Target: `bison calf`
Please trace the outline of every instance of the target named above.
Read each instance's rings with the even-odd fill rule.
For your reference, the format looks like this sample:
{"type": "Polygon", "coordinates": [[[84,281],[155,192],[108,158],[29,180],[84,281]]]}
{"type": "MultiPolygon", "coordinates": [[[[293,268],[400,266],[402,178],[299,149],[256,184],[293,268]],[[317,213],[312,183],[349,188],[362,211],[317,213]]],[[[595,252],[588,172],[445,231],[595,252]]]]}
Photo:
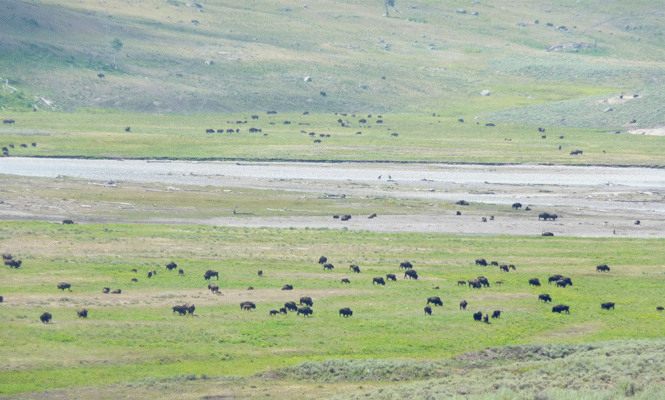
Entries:
{"type": "Polygon", "coordinates": [[[425,306],[424,309],[425,314],[427,315],[431,315],[432,313],[432,308],[429,306],[425,306]]]}

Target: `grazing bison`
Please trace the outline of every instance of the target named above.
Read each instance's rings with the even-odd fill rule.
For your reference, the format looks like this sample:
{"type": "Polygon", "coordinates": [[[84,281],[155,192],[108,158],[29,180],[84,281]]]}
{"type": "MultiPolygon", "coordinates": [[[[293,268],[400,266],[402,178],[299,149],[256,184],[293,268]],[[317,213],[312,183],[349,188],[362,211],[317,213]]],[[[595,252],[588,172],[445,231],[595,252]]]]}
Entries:
{"type": "Polygon", "coordinates": [[[467,301],[466,300],[462,300],[460,303],[460,308],[461,310],[465,310],[467,305],[468,305],[467,301]]]}
{"type": "Polygon", "coordinates": [[[353,311],[349,308],[343,308],[339,310],[339,314],[340,316],[344,316],[345,318],[353,315],[353,311]]]}
{"type": "Polygon", "coordinates": [[[406,280],[407,276],[409,279],[418,279],[418,275],[416,271],[412,269],[405,271],[404,277],[406,280]]]}
{"type": "Polygon", "coordinates": [[[69,219],[66,219],[62,221],[62,224],[74,224],[73,220],[69,219]]]}
{"type": "Polygon", "coordinates": [[[183,269],[179,269],[178,272],[179,275],[184,275],[184,271],[183,269]]]}
{"type": "Polygon", "coordinates": [[[533,279],[529,279],[529,284],[532,286],[541,286],[541,285],[538,278],[531,278],[533,279]]]}
{"type": "Polygon", "coordinates": [[[373,279],[373,285],[375,284],[384,285],[385,287],[385,282],[383,278],[381,277],[376,277],[374,278],[373,279]]]}
{"type": "Polygon", "coordinates": [[[57,288],[64,291],[66,289],[68,289],[71,293],[71,284],[64,282],[62,282],[57,285],[57,288]]]}
{"type": "Polygon", "coordinates": [[[153,276],[153,275],[152,271],[149,271],[147,277],[150,278],[153,276]]]}
{"type": "Polygon", "coordinates": [[[325,256],[321,256],[318,261],[319,264],[325,264],[327,262],[327,258],[325,256]]]}
{"type": "Polygon", "coordinates": [[[287,309],[284,307],[283,307],[279,309],[280,314],[287,314],[287,309]]]}
{"type": "Polygon", "coordinates": [[[284,284],[281,289],[282,290],[292,290],[293,288],[293,286],[289,284],[284,284]]]}
{"type": "Polygon", "coordinates": [[[483,316],[481,311],[478,311],[473,314],[473,319],[476,321],[481,321],[483,316]]]}
{"type": "Polygon", "coordinates": [[[2,256],[3,260],[10,260],[12,259],[12,255],[9,253],[4,253],[2,256]]]}
{"type": "Polygon", "coordinates": [[[500,310],[495,310],[492,315],[491,318],[500,318],[501,312],[500,310]]]}
{"type": "Polygon", "coordinates": [[[443,306],[443,304],[440,298],[438,297],[430,297],[427,299],[427,303],[428,305],[431,303],[435,305],[436,306],[443,306]]]}
{"type": "Polygon", "coordinates": [[[313,306],[313,302],[311,298],[312,297],[300,297],[300,301],[299,304],[302,305],[313,306]]]}
{"type": "Polygon", "coordinates": [[[350,280],[346,278],[342,278],[341,281],[341,283],[350,283],[350,280]]]}
{"type": "Polygon", "coordinates": [[[614,309],[615,305],[615,303],[613,302],[606,302],[601,304],[601,309],[610,310],[610,309],[614,309]]]}
{"type": "Polygon", "coordinates": [[[173,270],[173,269],[177,268],[177,264],[173,262],[171,262],[167,264],[166,267],[169,271],[173,270]]]}
{"type": "Polygon", "coordinates": [[[247,290],[253,290],[255,289],[251,286],[249,286],[248,285],[247,290]]]}
{"type": "Polygon", "coordinates": [[[292,302],[288,302],[284,303],[284,308],[288,310],[295,311],[297,311],[298,308],[295,302],[291,301],[292,302]]]}
{"type": "Polygon", "coordinates": [[[512,208],[516,210],[521,208],[522,206],[522,204],[518,202],[512,204],[512,208]]]}
{"type": "Polygon", "coordinates": [[[509,267],[507,265],[503,264],[501,265],[499,266],[501,267],[499,267],[501,271],[509,272],[509,267]]]}
{"type": "Polygon", "coordinates": [[[17,269],[21,267],[22,261],[23,260],[8,260],[4,262],[6,266],[7,265],[11,267],[9,268],[15,268],[17,269]]]}
{"type": "Polygon", "coordinates": [[[490,265],[491,264],[493,266],[499,266],[498,262],[496,261],[491,261],[490,265]]]}
{"type": "Polygon", "coordinates": [[[15,122],[15,120],[13,119],[4,119],[3,122],[5,124],[14,124],[15,122]]]}
{"type": "Polygon", "coordinates": [[[87,309],[83,308],[78,310],[77,309],[77,314],[79,318],[87,318],[88,314],[88,313],[87,309]]]}
{"type": "Polygon", "coordinates": [[[656,307],[657,311],[661,311],[665,310],[665,308],[661,306],[657,306],[659,307],[656,307]]]}
{"type": "Polygon", "coordinates": [[[551,302],[552,300],[549,294],[541,294],[538,296],[538,300],[541,301],[545,302],[543,303],[551,302]]]}
{"type": "Polygon", "coordinates": [[[262,270],[258,270],[258,276],[262,276],[263,275],[263,271],[262,270]]]}
{"type": "Polygon", "coordinates": [[[208,287],[209,290],[213,293],[219,294],[219,289],[218,285],[214,284],[209,284],[208,287]]]}
{"type": "Polygon", "coordinates": [[[549,219],[554,221],[555,220],[559,217],[555,214],[551,214],[546,212],[543,213],[539,214],[539,220],[541,219],[545,221],[549,219]]]}
{"type": "Polygon", "coordinates": [[[488,265],[486,260],[484,259],[476,259],[475,262],[476,265],[486,266],[488,265]]]}
{"type": "Polygon", "coordinates": [[[516,268],[513,264],[509,264],[508,267],[513,270],[516,270],[516,268]]]}
{"type": "Polygon", "coordinates": [[[552,237],[555,235],[551,232],[545,232],[540,236],[548,236],[552,237]]]}
{"type": "Polygon", "coordinates": [[[343,221],[347,221],[351,219],[351,215],[343,215],[340,219],[343,221]]]}
{"type": "Polygon", "coordinates": [[[404,261],[400,263],[400,269],[412,269],[413,267],[410,261],[404,261]]]}
{"type": "Polygon", "coordinates": [[[106,287],[105,287],[102,289],[102,293],[106,294],[110,293],[110,288],[106,287]]]}
{"type": "Polygon", "coordinates": [[[133,270],[132,268],[132,272],[137,273],[138,271],[138,270],[134,268],[133,270]]]}
{"type": "Polygon", "coordinates": [[[50,313],[46,312],[44,312],[40,317],[41,322],[47,324],[45,323],[50,323],[51,319],[52,319],[52,315],[50,313]]]}
{"type": "Polygon", "coordinates": [[[297,315],[303,314],[305,317],[310,316],[313,314],[313,310],[309,307],[305,306],[307,307],[298,308],[297,311],[297,315]]]}
{"type": "Polygon", "coordinates": [[[478,279],[469,279],[468,282],[469,288],[479,289],[482,288],[482,285],[478,279]]]}
{"type": "Polygon", "coordinates": [[[431,315],[432,313],[432,308],[429,306],[425,306],[424,309],[425,314],[427,315],[431,315]]]}
{"type": "Polygon", "coordinates": [[[457,201],[455,204],[464,206],[468,206],[469,204],[468,202],[464,200],[459,200],[461,201],[457,201]]]}
{"type": "Polygon", "coordinates": [[[131,282],[138,282],[138,279],[137,278],[133,278],[132,277],[131,282]]]}
{"type": "Polygon", "coordinates": [[[278,310],[271,310],[270,309],[269,314],[271,317],[276,315],[280,313],[279,312],[278,310]]]}
{"type": "Polygon", "coordinates": [[[569,306],[561,304],[560,304],[553,306],[552,311],[553,313],[556,312],[558,313],[565,312],[568,314],[569,314],[569,306]]]}
{"type": "Polygon", "coordinates": [[[485,287],[490,287],[490,283],[489,283],[488,279],[483,276],[479,276],[477,279],[480,284],[485,287]]]}
{"type": "Polygon", "coordinates": [[[110,292],[112,294],[121,294],[121,289],[115,289],[110,292]]]}
{"type": "Polygon", "coordinates": [[[323,270],[330,270],[334,269],[334,265],[330,263],[327,263],[323,265],[323,270]]]}
{"type": "Polygon", "coordinates": [[[563,278],[563,275],[555,274],[557,275],[550,276],[548,280],[548,284],[551,284],[551,282],[556,282],[560,279],[563,278]]]}
{"type": "Polygon", "coordinates": [[[488,314],[484,314],[483,318],[483,322],[488,323],[489,325],[489,321],[488,314]]]}
{"type": "Polygon", "coordinates": [[[460,285],[466,285],[467,283],[467,282],[462,280],[458,280],[457,283],[458,287],[460,285]]]}
{"type": "Polygon", "coordinates": [[[187,314],[187,310],[186,305],[175,305],[177,306],[173,306],[172,308],[174,315],[177,311],[179,314],[180,315],[185,315],[187,314]]]}
{"type": "Polygon", "coordinates": [[[254,309],[256,308],[256,304],[251,301],[243,301],[245,302],[241,302],[240,305],[241,310],[251,311],[249,310],[254,309]]]}
{"type": "Polygon", "coordinates": [[[456,215],[459,216],[463,214],[459,211],[456,211],[456,215]]]}
{"type": "Polygon", "coordinates": [[[131,130],[131,128],[132,127],[129,126],[125,127],[125,131],[128,132],[132,131],[131,130]]]}
{"type": "Polygon", "coordinates": [[[215,133],[215,130],[213,129],[209,129],[211,128],[205,130],[207,131],[204,132],[209,133],[215,133]]]}
{"type": "Polygon", "coordinates": [[[581,150],[575,150],[570,152],[570,155],[582,155],[583,153],[583,151],[581,150]]]}
{"type": "Polygon", "coordinates": [[[606,265],[607,264],[597,265],[596,270],[599,272],[609,272],[610,270],[610,268],[606,265]]]}
{"type": "Polygon", "coordinates": [[[387,274],[386,277],[386,279],[390,280],[395,281],[397,280],[395,274],[387,274]]]}
{"type": "Polygon", "coordinates": [[[349,268],[350,269],[354,272],[356,273],[360,273],[360,269],[358,265],[350,265],[349,268]]]}
{"type": "Polygon", "coordinates": [[[211,278],[211,277],[215,276],[218,281],[219,279],[218,272],[213,270],[207,270],[204,274],[204,279],[206,280],[210,280],[211,278]]]}
{"type": "Polygon", "coordinates": [[[566,280],[562,279],[561,279],[557,281],[556,284],[557,287],[561,287],[565,288],[568,284],[566,280]]]}

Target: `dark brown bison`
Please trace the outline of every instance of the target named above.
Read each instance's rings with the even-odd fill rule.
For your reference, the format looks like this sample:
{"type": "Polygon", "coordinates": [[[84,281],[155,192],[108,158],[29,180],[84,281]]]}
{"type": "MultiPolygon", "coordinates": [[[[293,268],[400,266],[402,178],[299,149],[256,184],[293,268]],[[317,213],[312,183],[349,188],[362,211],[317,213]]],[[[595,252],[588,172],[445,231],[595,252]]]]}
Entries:
{"type": "Polygon", "coordinates": [[[395,274],[387,274],[386,277],[386,279],[394,281],[396,281],[396,277],[395,274]]]}
{"type": "Polygon", "coordinates": [[[249,286],[248,285],[247,290],[253,290],[255,289],[251,286],[249,286]]]}
{"type": "Polygon", "coordinates": [[[456,211],[456,215],[458,216],[462,215],[461,211],[456,211]]]}
{"type": "Polygon", "coordinates": [[[369,214],[368,219],[372,219],[377,217],[377,215],[378,214],[374,213],[370,215],[369,214]]]}
{"type": "Polygon", "coordinates": [[[583,151],[581,150],[575,150],[570,152],[570,155],[579,155],[583,154],[583,151]]]}
{"type": "Polygon", "coordinates": [[[3,260],[10,260],[12,259],[12,255],[9,253],[4,253],[2,256],[3,260]]]}
{"type": "Polygon", "coordinates": [[[460,308],[461,310],[465,310],[468,304],[466,300],[462,300],[460,303],[460,308]]]}
{"type": "Polygon", "coordinates": [[[302,305],[313,306],[313,302],[311,298],[312,297],[300,297],[300,299],[299,304],[302,305]]]}
{"type": "Polygon", "coordinates": [[[404,277],[406,280],[407,276],[409,279],[418,279],[418,275],[416,271],[412,269],[405,271],[404,277]]]}
{"type": "Polygon", "coordinates": [[[138,279],[137,278],[133,278],[132,277],[131,282],[138,282],[138,279]]]}
{"type": "Polygon", "coordinates": [[[217,280],[219,280],[219,275],[217,271],[211,270],[207,270],[204,274],[204,279],[206,280],[210,280],[212,276],[216,277],[217,280]]]}
{"type": "Polygon", "coordinates": [[[610,270],[610,268],[605,264],[601,264],[603,265],[598,265],[596,268],[597,272],[609,272],[610,270]]]}
{"type": "Polygon", "coordinates": [[[298,308],[295,302],[291,301],[292,302],[288,302],[284,303],[284,308],[288,310],[295,311],[297,311],[298,308]]]}
{"type": "Polygon", "coordinates": [[[615,303],[613,302],[606,302],[601,304],[601,309],[610,310],[615,308],[615,303]]]}
{"type": "Polygon", "coordinates": [[[0,302],[1,304],[4,300],[3,296],[0,296],[0,302]]]}
{"type": "Polygon", "coordinates": [[[539,214],[539,220],[541,219],[545,221],[549,219],[554,221],[555,220],[559,217],[555,214],[550,214],[546,212],[543,213],[539,214]]]}
{"type": "Polygon", "coordinates": [[[241,302],[240,305],[241,310],[244,310],[249,311],[256,308],[256,304],[251,301],[243,301],[245,302],[241,302]]]}
{"type": "Polygon", "coordinates": [[[289,284],[284,284],[281,289],[282,290],[293,290],[293,286],[289,284]]]}
{"type": "Polygon", "coordinates": [[[4,262],[6,266],[7,265],[11,267],[9,268],[15,268],[17,269],[21,267],[22,261],[23,260],[8,260],[4,262]]]}
{"type": "Polygon", "coordinates": [[[552,237],[555,235],[551,232],[545,232],[540,236],[547,236],[552,237]]]}
{"type": "Polygon", "coordinates": [[[334,269],[334,265],[330,263],[327,263],[323,265],[323,270],[332,270],[334,269]]]}
{"type": "Polygon", "coordinates": [[[462,280],[458,280],[457,283],[458,287],[460,285],[466,285],[467,283],[467,282],[462,280]]]}
{"type": "Polygon", "coordinates": [[[556,282],[560,279],[563,278],[563,275],[557,274],[556,275],[550,276],[548,280],[548,284],[551,284],[552,282],[556,282]]]}
{"type": "Polygon", "coordinates": [[[341,281],[341,283],[350,283],[350,280],[346,278],[342,278],[341,281]]]}
{"type": "Polygon", "coordinates": [[[287,314],[287,310],[286,307],[283,307],[279,309],[280,314],[287,314]]]}
{"type": "Polygon", "coordinates": [[[430,297],[427,299],[427,303],[428,305],[431,303],[435,305],[436,306],[443,306],[443,304],[440,298],[438,297],[430,297]]]}
{"type": "Polygon", "coordinates": [[[148,278],[151,278],[153,275],[152,271],[149,271],[147,275],[148,278]]]}
{"type": "Polygon", "coordinates": [[[184,271],[183,269],[179,269],[178,272],[179,275],[184,275],[184,271]]]}
{"type": "Polygon", "coordinates": [[[132,272],[136,273],[139,271],[135,268],[131,270],[132,272]]]}
{"type": "Polygon", "coordinates": [[[177,264],[173,262],[169,262],[166,266],[166,268],[170,271],[176,268],[177,268],[177,264]]]}
{"type": "Polygon", "coordinates": [[[71,293],[71,284],[64,282],[62,282],[57,285],[57,288],[64,291],[66,289],[68,289],[71,293]]]}
{"type": "Polygon", "coordinates": [[[489,323],[489,321],[488,314],[484,314],[483,318],[483,322],[488,323],[489,323]]]}
{"type": "Polygon", "coordinates": [[[476,265],[486,266],[488,265],[486,260],[484,259],[476,259],[475,262],[476,265]]]}
{"type": "Polygon", "coordinates": [[[51,319],[52,319],[52,315],[50,313],[46,312],[44,312],[40,317],[41,322],[47,324],[45,323],[50,323],[51,319]]]}
{"type": "Polygon", "coordinates": [[[482,217],[481,220],[483,222],[487,222],[487,218],[486,217],[482,217]]]}
{"type": "Polygon", "coordinates": [[[469,206],[469,202],[468,202],[464,200],[459,200],[461,201],[458,201],[454,204],[465,206],[469,206]]]}
{"type": "Polygon", "coordinates": [[[564,279],[561,279],[556,282],[556,286],[559,287],[565,288],[568,284],[564,279]]]}
{"type": "Polygon", "coordinates": [[[125,131],[128,132],[132,131],[131,130],[131,128],[132,127],[129,126],[125,127],[125,131]]]}
{"type": "Polygon", "coordinates": [[[473,319],[476,321],[481,321],[483,315],[481,311],[478,311],[473,314],[473,319]]]}
{"type": "Polygon", "coordinates": [[[344,215],[340,217],[341,221],[347,221],[351,219],[351,215],[344,215]]]}
{"type": "Polygon", "coordinates": [[[492,315],[491,318],[500,318],[501,312],[500,310],[494,310],[492,315]]]}
{"type": "Polygon", "coordinates": [[[475,288],[479,289],[482,288],[482,285],[478,279],[469,279],[468,282],[469,288],[475,288]]]}
{"type": "Polygon", "coordinates": [[[321,256],[318,261],[319,264],[325,264],[327,261],[327,257],[323,256],[321,256]]]}
{"type": "Polygon", "coordinates": [[[411,262],[407,261],[404,261],[400,263],[400,269],[412,269],[413,267],[411,262]]]}
{"type": "Polygon", "coordinates": [[[106,294],[110,293],[110,288],[106,287],[105,287],[102,289],[102,293],[106,294]]]}
{"type": "Polygon", "coordinates": [[[659,307],[656,307],[657,311],[661,311],[665,310],[665,308],[661,306],[657,306],[659,307]]]}
{"type": "Polygon", "coordinates": [[[3,122],[5,124],[14,124],[15,122],[15,120],[13,119],[4,119],[3,122]]]}
{"type": "Polygon", "coordinates": [[[499,265],[498,261],[492,261],[489,263],[493,266],[499,266],[499,265]]]}
{"type": "Polygon", "coordinates": [[[298,308],[297,311],[297,315],[303,314],[305,317],[310,316],[313,314],[313,310],[309,307],[305,306],[307,307],[298,308]]]}
{"type": "Polygon", "coordinates": [[[521,208],[522,206],[522,204],[518,202],[512,204],[512,208],[516,210],[521,208]]]}
{"type": "Polygon", "coordinates": [[[187,310],[186,305],[175,305],[177,306],[173,306],[172,308],[174,315],[177,311],[179,314],[180,315],[185,315],[187,314],[187,310]]]}
{"type": "Polygon", "coordinates": [[[431,315],[432,313],[432,308],[429,306],[425,306],[424,309],[424,313],[427,315],[431,315]]]}
{"type": "Polygon", "coordinates": [[[353,315],[353,311],[349,308],[343,308],[339,310],[339,314],[340,316],[344,316],[345,318],[353,315]]]}
{"type": "Polygon", "coordinates": [[[512,264],[510,264],[508,265],[509,269],[516,270],[516,267],[512,264]]]}
{"type": "Polygon", "coordinates": [[[373,285],[375,284],[384,285],[385,287],[385,282],[383,278],[381,277],[376,277],[374,278],[373,279],[373,285]]]}
{"type": "Polygon", "coordinates": [[[218,285],[214,284],[209,284],[208,287],[209,290],[213,293],[219,294],[219,289],[218,285]]]}
{"type": "Polygon", "coordinates": [[[499,265],[501,266],[499,267],[501,271],[509,272],[509,268],[508,265],[502,264],[503,265],[499,265]]]}
{"type": "Polygon", "coordinates": [[[269,314],[271,317],[276,315],[280,313],[279,312],[278,310],[271,310],[270,309],[269,314]]]}
{"type": "Polygon", "coordinates": [[[205,130],[207,131],[204,132],[209,133],[215,133],[215,130],[213,129],[209,129],[211,128],[205,130]]]}
{"type": "Polygon", "coordinates": [[[551,302],[552,300],[549,294],[541,294],[538,296],[538,300],[541,301],[545,302],[543,303],[551,302]]]}
{"type": "Polygon", "coordinates": [[[349,268],[350,269],[355,273],[360,273],[360,269],[358,265],[350,265],[349,268]]]}
{"type": "Polygon", "coordinates": [[[83,308],[82,308],[78,310],[77,309],[77,314],[79,318],[87,318],[88,314],[88,313],[87,309],[83,308]]]}
{"type": "Polygon", "coordinates": [[[552,309],[553,314],[554,312],[558,313],[565,312],[568,314],[569,314],[569,306],[561,304],[557,304],[559,305],[555,305],[552,309]]]}
{"type": "Polygon", "coordinates": [[[121,294],[121,289],[115,289],[110,292],[112,294],[121,294]]]}
{"type": "Polygon", "coordinates": [[[479,276],[477,279],[480,284],[485,287],[490,287],[490,283],[489,283],[488,279],[483,276],[479,276]]]}
{"type": "Polygon", "coordinates": [[[66,219],[62,221],[62,224],[74,224],[73,220],[69,219],[66,219]]]}
{"type": "Polygon", "coordinates": [[[538,278],[531,278],[533,279],[529,279],[529,285],[534,286],[541,286],[541,285],[538,278]]]}
{"type": "Polygon", "coordinates": [[[262,276],[263,275],[263,271],[262,270],[258,270],[258,276],[262,276]]]}

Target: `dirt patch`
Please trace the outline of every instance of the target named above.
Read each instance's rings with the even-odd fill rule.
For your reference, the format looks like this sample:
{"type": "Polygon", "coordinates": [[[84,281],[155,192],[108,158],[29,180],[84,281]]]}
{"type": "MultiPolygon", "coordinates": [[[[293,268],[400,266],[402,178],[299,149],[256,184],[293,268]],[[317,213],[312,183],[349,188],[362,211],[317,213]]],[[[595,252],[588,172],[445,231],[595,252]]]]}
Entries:
{"type": "Polygon", "coordinates": [[[628,130],[627,133],[631,134],[640,135],[661,136],[665,136],[665,127],[659,127],[655,128],[648,128],[638,129],[628,130]]]}

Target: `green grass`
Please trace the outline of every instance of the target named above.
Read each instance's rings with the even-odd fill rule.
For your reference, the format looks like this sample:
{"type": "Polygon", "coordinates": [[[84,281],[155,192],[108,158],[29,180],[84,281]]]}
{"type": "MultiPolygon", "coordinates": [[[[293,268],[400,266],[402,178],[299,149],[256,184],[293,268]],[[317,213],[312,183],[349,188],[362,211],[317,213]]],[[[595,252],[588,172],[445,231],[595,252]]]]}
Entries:
{"type": "Polygon", "coordinates": [[[490,347],[529,343],[590,342],[607,340],[663,337],[661,315],[656,310],[665,282],[659,267],[665,260],[655,249],[662,245],[662,240],[553,238],[464,237],[418,234],[387,234],[325,230],[238,229],[195,226],[85,225],[68,226],[31,222],[11,222],[0,229],[0,242],[24,260],[21,270],[2,268],[2,292],[6,300],[0,311],[2,322],[2,384],[5,394],[47,389],[78,387],[90,381],[106,385],[144,377],[158,379],[183,373],[245,377],[305,362],[332,359],[440,359],[490,347]],[[256,312],[240,312],[236,301],[216,301],[201,277],[206,268],[219,270],[221,292],[237,290],[259,299],[268,293],[297,300],[299,295],[310,295],[315,299],[314,316],[307,319],[293,315],[268,317],[268,310],[279,308],[283,300],[258,300],[256,312]],[[373,286],[370,278],[392,272],[399,274],[398,263],[405,258],[411,260],[422,278],[416,282],[400,278],[384,287],[373,286]],[[564,289],[552,287],[530,288],[526,280],[536,276],[544,283],[553,272],[571,276],[575,285],[564,289]],[[515,264],[518,271],[507,274],[489,268],[474,266],[473,259],[480,257],[515,264]],[[551,306],[537,302],[538,293],[549,292],[556,302],[571,305],[571,315],[552,314],[551,306]],[[170,306],[186,300],[198,303],[195,318],[173,316],[170,306]],[[502,318],[487,324],[473,322],[471,315],[476,310],[503,310],[502,318]],[[455,283],[480,275],[486,276],[493,283],[490,289],[472,290],[455,283]],[[422,311],[427,296],[440,296],[444,304],[426,318],[422,311]],[[324,273],[316,262],[323,253],[338,267],[331,273],[324,273]],[[166,272],[163,266],[172,259],[186,271],[185,276],[166,272]],[[124,293],[112,299],[100,292],[101,287],[122,288],[124,293]],[[53,324],[42,325],[37,318],[44,310],[54,314],[53,324]],[[62,280],[73,284],[72,293],[58,291],[54,285],[62,280]],[[355,310],[352,318],[339,318],[337,309],[348,306],[355,310]],[[595,273],[595,265],[602,262],[612,266],[611,274],[595,273]],[[75,309],[86,306],[90,312],[88,320],[77,319],[75,309]],[[599,302],[616,301],[616,311],[601,311],[599,302]],[[361,266],[362,274],[351,274],[346,267],[353,262],[361,266]],[[297,291],[292,294],[279,290],[284,283],[293,284],[297,291]],[[467,312],[457,309],[462,298],[470,302],[467,312]],[[147,280],[145,272],[156,268],[159,275],[147,280]],[[348,276],[353,283],[342,287],[339,277],[348,276]],[[124,302],[124,307],[112,306],[111,299],[124,302]],[[264,278],[256,277],[256,269],[264,269],[264,278]],[[15,298],[22,299],[20,304],[11,305],[15,298]],[[255,292],[243,291],[250,284],[255,292]],[[128,282],[137,275],[138,283],[128,282]]]}

